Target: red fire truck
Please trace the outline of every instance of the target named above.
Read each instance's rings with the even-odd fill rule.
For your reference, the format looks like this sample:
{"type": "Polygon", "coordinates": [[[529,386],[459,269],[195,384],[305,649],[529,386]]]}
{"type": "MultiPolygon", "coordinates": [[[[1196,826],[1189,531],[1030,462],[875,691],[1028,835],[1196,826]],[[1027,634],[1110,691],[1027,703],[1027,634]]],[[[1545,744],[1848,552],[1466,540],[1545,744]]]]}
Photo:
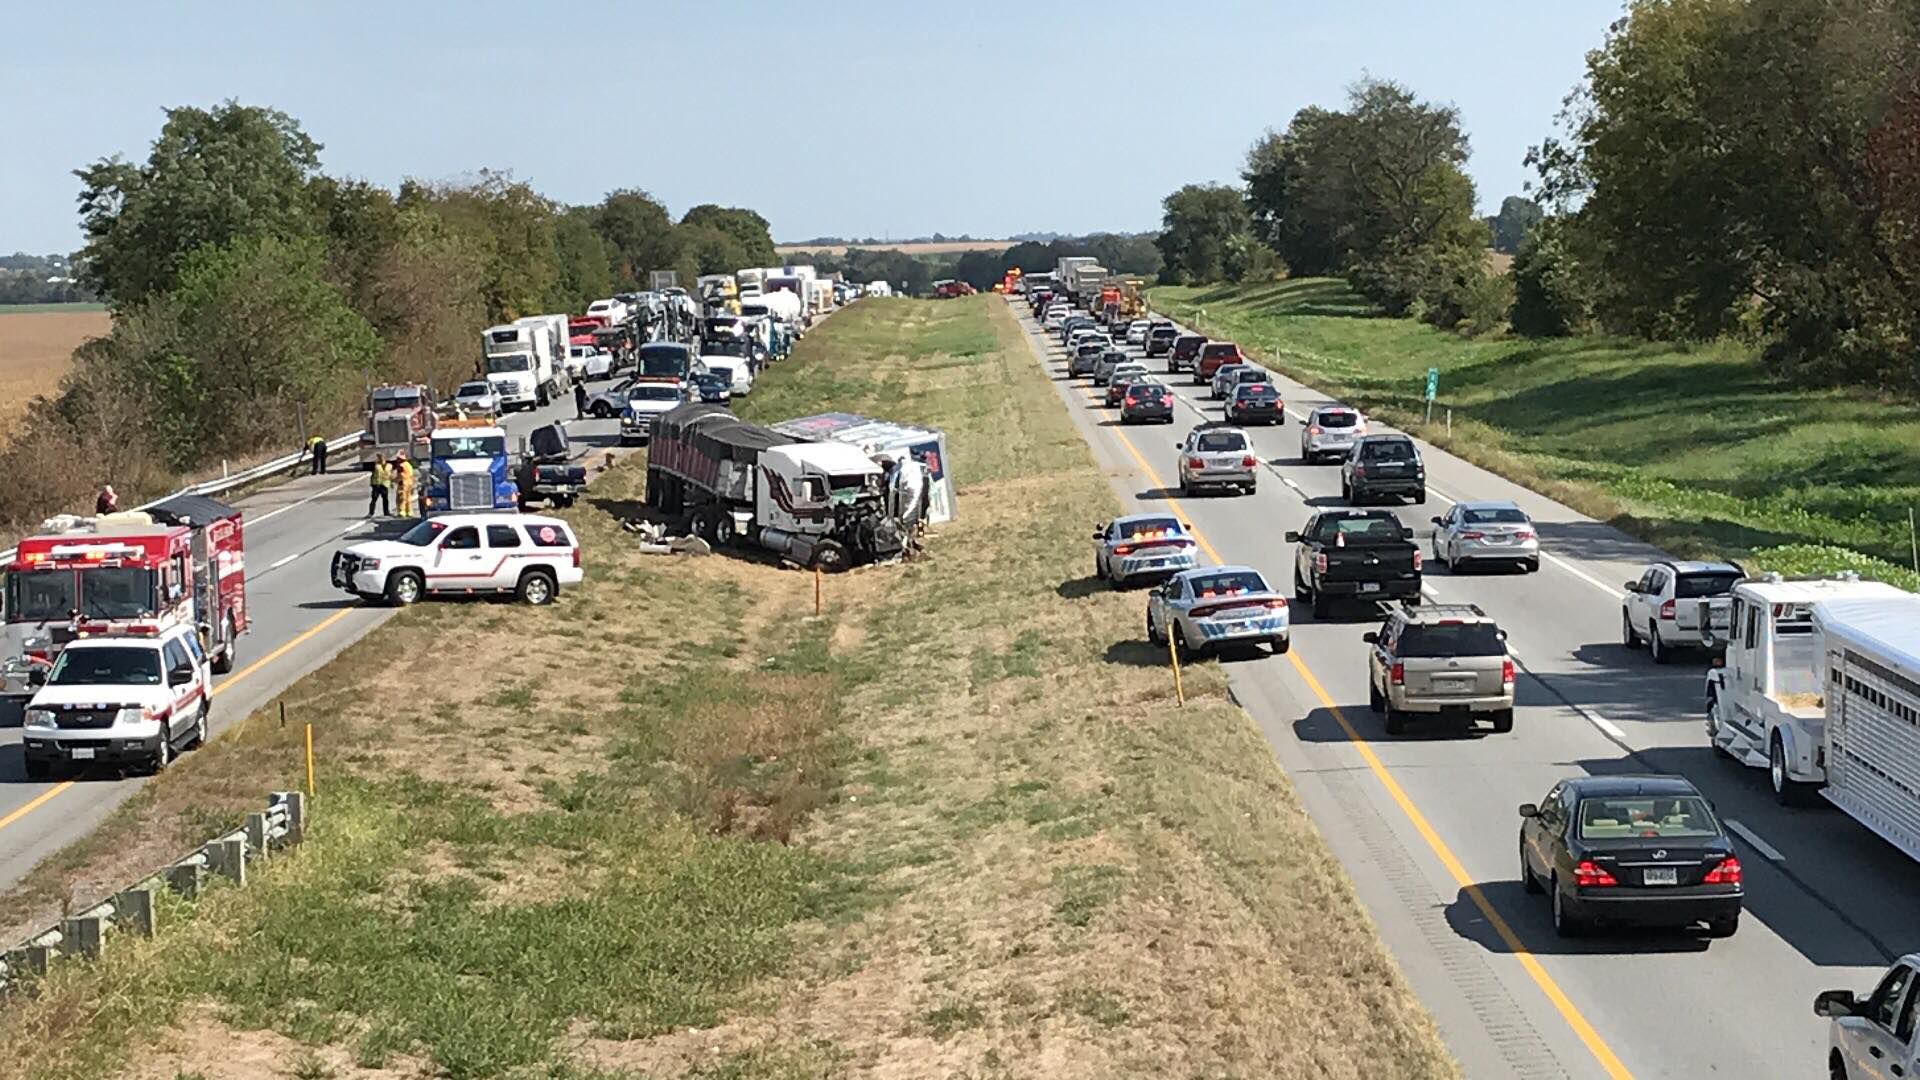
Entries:
{"type": "Polygon", "coordinates": [[[228,672],[234,665],[238,638],[249,626],[245,595],[244,535],[240,511],[203,495],[179,495],[142,510],[96,517],[51,519],[44,533],[21,540],[6,571],[4,606],[6,659],[0,666],[0,695],[29,696],[38,688],[59,649],[80,635],[149,632],[181,622],[196,626],[215,672],[228,672]]]}

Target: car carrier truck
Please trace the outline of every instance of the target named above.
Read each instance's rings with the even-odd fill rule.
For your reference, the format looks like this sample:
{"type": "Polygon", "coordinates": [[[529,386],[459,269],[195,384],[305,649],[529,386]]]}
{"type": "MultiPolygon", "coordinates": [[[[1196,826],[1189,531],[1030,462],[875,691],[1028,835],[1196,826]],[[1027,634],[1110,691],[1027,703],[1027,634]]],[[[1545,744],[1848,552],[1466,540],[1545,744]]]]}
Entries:
{"type": "Polygon", "coordinates": [[[747,423],[720,406],[688,403],[661,415],[654,425],[648,458],[646,497],[648,504],[670,514],[690,514],[695,531],[719,547],[743,542],[770,550],[793,562],[832,571],[896,556],[904,552],[908,530],[888,512],[883,470],[871,457],[851,445],[835,442],[804,442],[768,428],[747,423]]]}
{"type": "Polygon", "coordinates": [[[1766,768],[1777,800],[1798,804],[1814,791],[1913,858],[1920,859],[1920,703],[1920,597],[1888,585],[1856,579],[1786,579],[1771,575],[1734,586],[1732,620],[1724,657],[1706,676],[1707,729],[1713,748],[1751,766],[1766,768]]]}

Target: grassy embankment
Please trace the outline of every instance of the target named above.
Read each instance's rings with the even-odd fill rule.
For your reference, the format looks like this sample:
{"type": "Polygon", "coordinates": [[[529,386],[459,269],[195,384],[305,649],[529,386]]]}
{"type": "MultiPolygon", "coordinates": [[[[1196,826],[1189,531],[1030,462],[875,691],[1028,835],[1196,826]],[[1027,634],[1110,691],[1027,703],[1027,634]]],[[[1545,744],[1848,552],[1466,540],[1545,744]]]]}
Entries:
{"type": "Polygon", "coordinates": [[[949,434],[961,510],[920,562],[827,578],[827,617],[811,619],[812,578],[740,558],[643,557],[616,524],[641,483],[637,461],[613,471],[571,516],[586,542],[589,583],[548,610],[452,602],[412,608],[288,693],[288,730],[263,713],[151,784],[93,841],[0,904],[51,895],[143,834],[181,846],[299,775],[298,720],[318,724],[322,790],[309,843],[249,886],[167,909],[174,926],[154,942],[120,945],[99,965],[67,967],[0,1019],[0,1074],[52,1078],[444,1075],[576,1077],[1442,1077],[1456,1073],[1249,718],[1228,701],[1218,667],[1196,666],[1180,710],[1159,656],[1138,639],[1139,599],[1086,581],[1082,531],[1116,502],[1000,299],[865,302],[837,316],[762,381],[742,411],[768,419],[836,407],[941,425],[949,434]]]}
{"type": "Polygon", "coordinates": [[[1920,501],[1920,421],[1911,404],[1879,400],[1854,392],[1793,387],[1768,376],[1746,349],[1731,343],[1691,346],[1618,339],[1465,339],[1409,320],[1382,317],[1337,280],[1305,279],[1257,286],[1154,289],[1153,306],[1245,347],[1286,374],[1346,399],[1496,472],[1681,554],[1741,557],[1793,573],[1849,567],[1916,589],[1907,512],[1920,501]],[[1420,425],[1428,368],[1440,368],[1438,408],[1454,410],[1451,438],[1442,424],[1420,425]]]}

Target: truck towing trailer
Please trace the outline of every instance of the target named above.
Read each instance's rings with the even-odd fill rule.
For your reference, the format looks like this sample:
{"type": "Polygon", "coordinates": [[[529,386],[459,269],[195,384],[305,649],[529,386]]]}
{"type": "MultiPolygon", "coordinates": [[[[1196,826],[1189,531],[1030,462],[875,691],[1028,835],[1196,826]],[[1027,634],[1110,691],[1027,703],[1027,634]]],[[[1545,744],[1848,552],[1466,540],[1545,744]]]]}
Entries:
{"type": "Polygon", "coordinates": [[[482,332],[480,376],[492,384],[503,412],[515,408],[534,408],[547,405],[557,391],[556,376],[560,360],[548,339],[549,331],[533,324],[516,323],[493,326],[482,332]]]}
{"type": "Polygon", "coordinates": [[[1766,768],[1777,801],[1799,803],[1814,790],[1913,858],[1920,859],[1920,690],[1920,597],[1885,584],[1848,577],[1832,579],[1787,579],[1770,575],[1736,583],[1726,653],[1706,677],[1707,733],[1713,748],[1747,765],[1766,768]]]}
{"type": "Polygon", "coordinates": [[[906,546],[907,529],[888,512],[883,470],[869,456],[850,445],[835,442],[803,443],[772,429],[744,422],[721,406],[688,403],[663,414],[655,424],[649,453],[646,495],[648,503],[669,514],[690,514],[695,530],[719,547],[744,542],[773,551],[797,564],[834,571],[899,555],[906,546]]]}
{"type": "Polygon", "coordinates": [[[141,510],[91,517],[62,516],[43,523],[41,534],[21,539],[6,570],[5,603],[6,660],[0,664],[0,693],[21,699],[34,693],[61,648],[79,636],[147,632],[182,623],[195,626],[216,672],[228,672],[234,665],[238,637],[250,628],[245,588],[244,533],[239,510],[202,495],[178,495],[141,510]]]}

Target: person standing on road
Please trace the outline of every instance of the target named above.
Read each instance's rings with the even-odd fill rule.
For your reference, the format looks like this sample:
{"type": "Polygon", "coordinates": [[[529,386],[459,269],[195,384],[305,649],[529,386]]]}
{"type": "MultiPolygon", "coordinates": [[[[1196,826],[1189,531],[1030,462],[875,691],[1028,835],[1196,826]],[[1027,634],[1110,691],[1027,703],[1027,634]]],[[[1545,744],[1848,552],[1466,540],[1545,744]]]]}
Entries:
{"type": "Polygon", "coordinates": [[[389,493],[392,477],[390,467],[384,459],[375,458],[370,473],[370,499],[367,517],[373,517],[375,505],[380,507],[381,516],[390,516],[391,512],[389,493]]]}
{"type": "Polygon", "coordinates": [[[327,467],[328,446],[324,437],[316,435],[310,440],[309,446],[311,455],[311,468],[310,475],[322,475],[326,473],[327,467]]]}
{"type": "Polygon", "coordinates": [[[588,394],[584,382],[576,382],[573,388],[576,410],[576,419],[584,419],[586,414],[588,394]]]}
{"type": "Polygon", "coordinates": [[[408,518],[413,517],[413,471],[410,461],[403,455],[395,455],[393,462],[395,512],[397,517],[408,518]]]}

